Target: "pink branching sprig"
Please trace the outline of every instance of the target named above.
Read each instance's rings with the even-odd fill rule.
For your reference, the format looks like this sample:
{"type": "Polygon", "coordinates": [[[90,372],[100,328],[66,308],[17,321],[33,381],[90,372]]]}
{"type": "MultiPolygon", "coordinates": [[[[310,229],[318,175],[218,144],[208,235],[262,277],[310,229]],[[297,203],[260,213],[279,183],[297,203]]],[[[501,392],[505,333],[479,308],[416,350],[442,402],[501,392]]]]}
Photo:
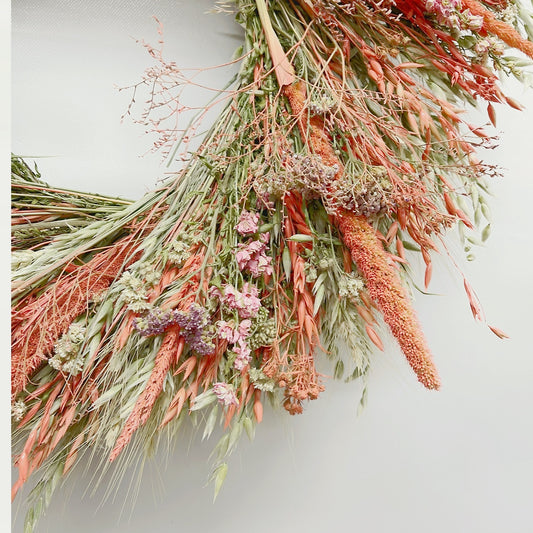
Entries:
{"type": "Polygon", "coordinates": [[[121,119],[128,117],[145,128],[145,133],[156,137],[149,152],[162,151],[163,157],[172,159],[176,154],[177,146],[181,147],[178,159],[185,160],[192,141],[199,136],[199,129],[208,113],[219,104],[234,96],[238,90],[211,87],[196,80],[203,72],[217,68],[229,67],[245,58],[247,54],[226,63],[210,67],[190,69],[180,68],[175,61],[168,61],[164,54],[163,24],[157,18],[153,17],[157,24],[157,30],[159,37],[157,47],[142,39],[135,41],[144,47],[156,63],[146,69],[138,82],[130,86],[120,87],[118,91],[131,91],[131,99],[121,119]],[[184,92],[189,87],[215,93],[215,97],[207,105],[193,106],[185,103],[184,92]],[[135,117],[133,110],[137,103],[138,95],[142,91],[147,92],[142,103],[143,109],[139,116],[135,117]]]}

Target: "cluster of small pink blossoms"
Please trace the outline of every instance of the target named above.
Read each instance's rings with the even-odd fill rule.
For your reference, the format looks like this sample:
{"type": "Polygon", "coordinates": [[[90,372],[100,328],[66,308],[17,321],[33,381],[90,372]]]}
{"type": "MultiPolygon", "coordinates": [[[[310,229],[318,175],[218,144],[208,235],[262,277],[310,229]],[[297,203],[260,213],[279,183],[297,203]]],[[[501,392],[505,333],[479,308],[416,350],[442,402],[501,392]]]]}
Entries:
{"type": "Polygon", "coordinates": [[[461,7],[461,0],[426,0],[426,9],[432,13],[435,14],[439,21],[445,21],[450,19],[450,17],[454,16],[461,7]]]}
{"type": "Polygon", "coordinates": [[[239,221],[236,227],[236,231],[241,235],[245,236],[254,234],[258,232],[258,226],[260,215],[256,213],[246,211],[242,211],[239,221]]]}
{"type": "MultiPolygon", "coordinates": [[[[254,278],[258,277],[262,274],[272,275],[272,257],[266,255],[267,245],[269,238],[269,233],[264,233],[259,236],[259,240],[254,240],[247,243],[239,243],[237,251],[235,255],[240,270],[249,272],[254,278]]],[[[259,214],[246,211],[243,211],[236,227],[237,232],[241,235],[247,236],[258,232],[259,214]]]]}
{"type": "Polygon", "coordinates": [[[272,257],[266,255],[267,245],[269,238],[269,233],[260,234],[259,240],[252,241],[246,244],[238,243],[238,250],[236,253],[236,258],[240,271],[248,271],[254,278],[258,277],[262,274],[272,274],[273,270],[271,265],[272,257]]]}
{"type": "Polygon", "coordinates": [[[232,350],[237,356],[234,362],[234,368],[240,371],[244,369],[249,363],[251,359],[251,350],[246,340],[249,334],[251,326],[251,320],[245,319],[240,322],[238,328],[235,328],[233,324],[225,321],[219,321],[217,324],[219,338],[227,340],[229,344],[233,344],[232,350]]]}
{"type": "Polygon", "coordinates": [[[245,319],[252,318],[256,316],[261,306],[258,288],[245,281],[240,291],[230,284],[225,285],[222,293],[217,287],[212,287],[210,291],[210,296],[217,298],[230,309],[237,311],[240,318],[245,319]]]}
{"type": "Polygon", "coordinates": [[[231,309],[236,309],[241,319],[256,317],[257,314],[261,305],[259,297],[258,288],[245,281],[241,291],[239,291],[231,285],[226,285],[224,289],[223,302],[231,309]]]}
{"type": "Polygon", "coordinates": [[[471,14],[469,10],[461,11],[461,0],[426,0],[425,6],[427,10],[435,15],[439,23],[451,28],[460,29],[469,29],[477,32],[483,25],[483,17],[471,14]]]}
{"type": "Polygon", "coordinates": [[[238,400],[236,395],[232,386],[226,383],[222,382],[217,382],[213,384],[213,391],[221,405],[228,406],[233,405],[238,406],[238,400]]]}
{"type": "Polygon", "coordinates": [[[492,54],[500,56],[505,52],[505,47],[503,43],[496,38],[490,36],[485,38],[478,41],[474,47],[474,50],[480,59],[481,59],[487,56],[489,52],[494,53],[492,54]]]}

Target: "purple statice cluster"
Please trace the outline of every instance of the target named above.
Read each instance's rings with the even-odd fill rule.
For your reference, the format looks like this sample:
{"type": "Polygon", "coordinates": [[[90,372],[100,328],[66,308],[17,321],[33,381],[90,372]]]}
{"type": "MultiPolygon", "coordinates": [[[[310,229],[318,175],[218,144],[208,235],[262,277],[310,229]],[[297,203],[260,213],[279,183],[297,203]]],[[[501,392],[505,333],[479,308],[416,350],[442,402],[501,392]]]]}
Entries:
{"type": "Polygon", "coordinates": [[[222,382],[217,382],[213,384],[213,391],[221,405],[228,406],[233,405],[238,406],[238,400],[232,385],[222,382]]]}
{"type": "Polygon", "coordinates": [[[224,321],[219,321],[217,324],[217,333],[220,338],[228,341],[228,343],[233,344],[232,351],[236,354],[236,358],[234,362],[234,368],[240,371],[244,369],[249,363],[251,359],[251,350],[246,339],[249,335],[250,329],[252,324],[250,319],[246,319],[241,321],[238,327],[235,327],[232,323],[224,321]]]}
{"type": "Polygon", "coordinates": [[[174,325],[180,326],[180,333],[184,338],[187,344],[199,355],[208,355],[213,353],[214,349],[212,329],[207,310],[203,307],[196,304],[192,304],[188,311],[168,310],[164,310],[156,307],[152,308],[142,316],[135,318],[133,322],[134,329],[141,335],[145,337],[149,337],[161,334],[174,325]]]}
{"type": "Polygon", "coordinates": [[[197,304],[192,304],[188,311],[175,311],[175,323],[180,326],[180,331],[189,347],[199,355],[209,355],[213,353],[215,349],[211,324],[209,319],[208,312],[205,308],[197,304]]]}
{"type": "Polygon", "coordinates": [[[145,315],[135,318],[133,322],[133,326],[138,333],[144,337],[148,337],[162,334],[163,332],[176,323],[176,316],[175,311],[169,310],[165,310],[155,307],[148,311],[145,315]]]}

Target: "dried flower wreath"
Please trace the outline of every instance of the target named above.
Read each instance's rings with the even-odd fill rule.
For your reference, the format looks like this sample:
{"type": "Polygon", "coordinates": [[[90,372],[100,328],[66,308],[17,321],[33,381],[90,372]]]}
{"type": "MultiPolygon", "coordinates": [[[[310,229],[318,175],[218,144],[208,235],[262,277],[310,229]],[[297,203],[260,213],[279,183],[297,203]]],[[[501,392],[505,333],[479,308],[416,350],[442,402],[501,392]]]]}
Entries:
{"type": "MultiPolygon", "coordinates": [[[[314,365],[320,351],[335,362],[335,377],[365,378],[370,368],[372,346],[383,349],[382,336],[387,325],[420,383],[429,389],[439,389],[439,375],[412,306],[408,286],[413,285],[406,250],[421,254],[425,265],[425,287],[431,282],[433,254],[448,252],[442,235],[457,224],[465,250],[487,237],[490,230],[486,179],[498,171],[478,160],[475,148],[492,140],[484,130],[461,119],[462,106],[485,102],[489,119],[495,123],[494,102],[521,106],[503,93],[497,81],[500,72],[521,78],[529,61],[506,55],[507,46],[533,58],[533,15],[517,0],[270,0],[237,0],[218,7],[233,12],[245,35],[238,80],[221,115],[178,174],[137,202],[51,188],[19,158],[13,157],[13,251],[12,384],[13,443],[19,476],[13,488],[13,497],[31,474],[39,479],[28,500],[27,530],[32,531],[59,483],[86,451],[103,449],[108,459],[101,469],[116,460],[129,461],[155,444],[163,431],[176,431],[185,416],[204,427],[203,436],[209,437],[219,422],[228,430],[216,446],[215,489],[217,493],[227,472],[225,457],[231,453],[244,429],[252,437],[266,399],[295,415],[324,390],[324,381],[314,365]],[[347,344],[350,353],[338,350],[339,339],[347,344]]],[[[150,87],[153,97],[142,119],[161,135],[155,145],[173,158],[184,152],[198,125],[195,120],[183,137],[174,124],[179,108],[175,92],[183,81],[178,66],[164,58],[161,50],[144,43],[155,62],[134,90],[150,87]]],[[[464,285],[475,319],[485,320],[475,294],[465,278],[464,285]]],[[[500,338],[506,334],[489,325],[500,338]]]]}

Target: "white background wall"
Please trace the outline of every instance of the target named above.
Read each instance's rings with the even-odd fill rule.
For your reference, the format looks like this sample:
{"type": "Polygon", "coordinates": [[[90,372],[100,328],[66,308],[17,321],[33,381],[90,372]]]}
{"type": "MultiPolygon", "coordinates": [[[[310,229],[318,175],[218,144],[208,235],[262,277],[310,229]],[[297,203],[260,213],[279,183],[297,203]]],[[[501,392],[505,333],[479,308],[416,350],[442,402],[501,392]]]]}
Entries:
{"type": "MultiPolygon", "coordinates": [[[[115,499],[103,502],[103,489],[91,497],[84,493],[89,479],[77,471],[57,494],[37,531],[53,533],[85,532],[122,533],[182,531],[190,533],[359,531],[366,533],[527,533],[533,531],[530,506],[533,489],[533,416],[532,281],[533,239],[529,218],[533,196],[532,155],[533,89],[526,93],[515,84],[509,84],[509,92],[529,107],[523,114],[498,105],[501,146],[485,158],[506,168],[505,179],[493,182],[493,233],[486,246],[476,252],[478,260],[463,266],[482,301],[490,323],[506,331],[512,338],[502,342],[472,319],[459,276],[441,258],[431,288],[439,296],[417,298],[416,305],[442,377],[443,390],[435,394],[421,389],[392,342],[374,358],[367,409],[356,415],[360,384],[328,381],[326,392],[298,417],[268,410],[252,444],[245,437],[230,461],[230,471],[217,502],[212,504],[212,485],[206,485],[211,445],[187,434],[178,444],[166,463],[163,456],[147,464],[136,499],[123,483],[115,499]]],[[[141,127],[119,121],[129,97],[114,88],[136,82],[151,60],[133,38],[157,42],[154,14],[164,23],[167,57],[183,67],[206,67],[227,61],[240,42],[240,30],[228,16],[204,14],[213,5],[211,1],[145,0],[18,0],[13,3],[13,109],[12,150],[20,155],[36,157],[44,179],[53,184],[134,198],[149,190],[166,170],[158,154],[139,157],[151,146],[141,127]]],[[[209,83],[220,88],[231,74],[227,71],[209,71],[209,83]]],[[[15,502],[13,532],[22,532],[22,517],[15,502]]]]}

